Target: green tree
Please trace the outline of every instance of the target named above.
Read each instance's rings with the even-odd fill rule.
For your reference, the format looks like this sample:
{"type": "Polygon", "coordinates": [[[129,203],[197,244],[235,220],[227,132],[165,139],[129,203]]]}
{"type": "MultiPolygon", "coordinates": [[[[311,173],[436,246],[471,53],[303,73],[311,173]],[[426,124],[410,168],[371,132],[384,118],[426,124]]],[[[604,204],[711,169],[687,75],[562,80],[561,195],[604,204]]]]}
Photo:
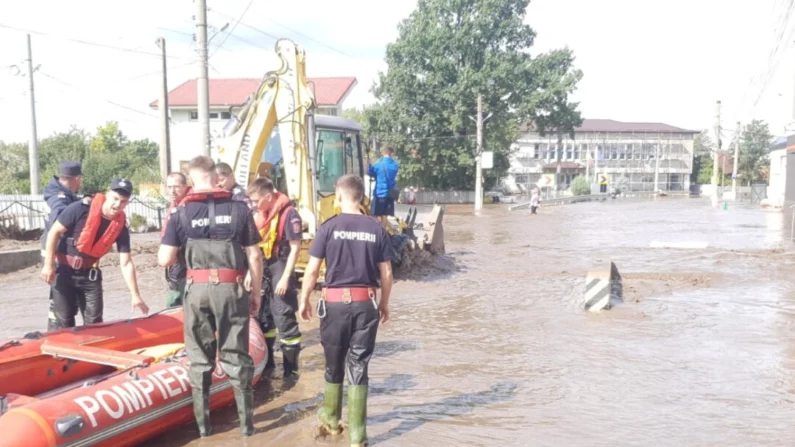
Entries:
{"type": "Polygon", "coordinates": [[[714,149],[714,144],[709,135],[709,130],[702,130],[699,134],[695,136],[694,141],[694,156],[709,155],[714,149]]]}
{"type": "Polygon", "coordinates": [[[536,33],[523,21],[530,0],[419,0],[416,10],[399,25],[399,38],[387,47],[387,72],[379,74],[379,81],[373,90],[378,103],[365,111],[366,119],[379,139],[394,146],[401,164],[400,179],[436,189],[472,189],[474,181],[476,137],[475,113],[478,93],[482,95],[484,116],[490,116],[483,126],[484,150],[494,151],[494,169],[484,171],[487,188],[507,171],[513,144],[522,123],[534,122],[541,132],[569,133],[581,122],[574,103],[567,101],[582,73],[572,68],[572,52],[565,48],[532,58],[530,51],[536,33]]]}
{"type": "Polygon", "coordinates": [[[773,137],[766,122],[758,120],[753,120],[752,122],[744,126],[742,132],[740,149],[739,172],[739,180],[749,185],[756,182],[767,182],[769,162],[769,152],[771,143],[773,137]]]}
{"type": "MultiPolygon", "coordinates": [[[[58,174],[60,163],[65,160],[76,160],[83,162],[83,181],[82,192],[89,194],[104,191],[114,177],[125,177],[131,179],[137,188],[141,183],[156,183],[160,181],[158,150],[158,145],[147,139],[130,141],[121,131],[116,122],[109,122],[102,126],[98,127],[96,135],[91,135],[80,129],[73,127],[67,132],[56,133],[39,141],[39,161],[41,185],[42,190],[53,176],[58,174]]],[[[29,193],[30,189],[29,179],[30,171],[26,143],[7,144],[0,141],[0,193],[29,193]]]]}

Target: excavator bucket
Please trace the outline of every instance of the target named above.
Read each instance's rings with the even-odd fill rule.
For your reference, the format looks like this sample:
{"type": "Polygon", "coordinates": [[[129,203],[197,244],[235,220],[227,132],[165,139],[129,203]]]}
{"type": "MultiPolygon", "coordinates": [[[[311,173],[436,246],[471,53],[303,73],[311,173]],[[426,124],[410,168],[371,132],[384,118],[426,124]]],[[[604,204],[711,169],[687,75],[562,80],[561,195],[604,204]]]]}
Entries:
{"type": "Polygon", "coordinates": [[[412,221],[414,229],[414,233],[420,246],[424,249],[429,251],[433,254],[444,254],[445,250],[443,221],[444,213],[444,208],[440,205],[434,205],[432,210],[424,221],[418,224],[414,223],[416,216],[416,208],[412,217],[412,221]]]}

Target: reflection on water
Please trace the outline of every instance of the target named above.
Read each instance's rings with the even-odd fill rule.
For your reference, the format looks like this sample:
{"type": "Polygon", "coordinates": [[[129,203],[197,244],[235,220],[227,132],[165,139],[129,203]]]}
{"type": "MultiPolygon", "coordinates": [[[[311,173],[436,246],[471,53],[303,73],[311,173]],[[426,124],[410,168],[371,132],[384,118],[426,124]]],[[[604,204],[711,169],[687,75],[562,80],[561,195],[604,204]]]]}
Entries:
{"type": "Polygon", "coordinates": [[[413,376],[413,384],[387,397],[374,396],[369,409],[372,436],[377,445],[547,445],[551,446],[678,445],[794,445],[795,431],[791,427],[795,365],[795,293],[789,279],[788,227],[782,214],[748,208],[712,209],[704,200],[589,203],[545,209],[537,216],[489,206],[481,216],[473,217],[468,206],[448,210],[445,220],[448,251],[467,269],[439,282],[405,281],[396,286],[392,326],[379,334],[379,340],[410,342],[418,347],[389,357],[375,357],[371,369],[375,377],[399,373],[413,376]],[[581,308],[585,272],[612,259],[622,272],[650,272],[661,274],[638,284],[639,302],[627,302],[602,315],[587,315],[581,308]],[[649,249],[651,241],[709,243],[705,250],[649,249]],[[664,273],[715,277],[709,284],[681,284],[664,273]]]}
{"type": "MultiPolygon", "coordinates": [[[[380,330],[371,368],[371,396],[368,409],[371,446],[795,446],[792,416],[795,412],[795,297],[788,216],[750,208],[713,209],[704,200],[666,199],[657,201],[588,203],[542,209],[537,216],[492,205],[475,218],[470,206],[449,207],[444,216],[448,255],[431,276],[398,281],[392,300],[392,320],[380,330]],[[608,312],[596,315],[582,311],[585,272],[613,260],[625,277],[624,291],[630,299],[608,312]],[[652,242],[707,242],[707,249],[650,249],[652,242]]],[[[316,409],[321,403],[322,353],[311,351],[301,360],[312,366],[293,389],[259,391],[272,399],[256,416],[265,436],[259,445],[275,442],[298,446],[318,445],[310,435],[316,409]],[[288,404],[279,400],[292,394],[288,404]]],[[[219,438],[229,446],[240,441],[231,426],[230,436],[219,438]]],[[[345,439],[328,445],[347,445],[345,439]]]]}

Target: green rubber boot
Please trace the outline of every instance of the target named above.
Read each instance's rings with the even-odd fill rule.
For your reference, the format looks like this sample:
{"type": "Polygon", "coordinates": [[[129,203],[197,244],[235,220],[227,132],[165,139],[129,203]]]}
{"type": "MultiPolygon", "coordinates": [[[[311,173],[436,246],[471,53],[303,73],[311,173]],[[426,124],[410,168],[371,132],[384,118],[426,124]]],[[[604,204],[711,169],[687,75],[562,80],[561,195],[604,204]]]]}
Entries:
{"type": "Polygon", "coordinates": [[[335,435],[341,432],[340,422],[342,406],[342,398],[343,384],[334,384],[326,382],[325,387],[324,404],[317,413],[318,420],[321,425],[321,429],[326,431],[328,435],[335,435]]]}
{"type": "Polygon", "coordinates": [[[368,385],[349,385],[348,392],[348,428],[350,439],[351,447],[363,447],[368,445],[366,430],[367,407],[368,385]]]}

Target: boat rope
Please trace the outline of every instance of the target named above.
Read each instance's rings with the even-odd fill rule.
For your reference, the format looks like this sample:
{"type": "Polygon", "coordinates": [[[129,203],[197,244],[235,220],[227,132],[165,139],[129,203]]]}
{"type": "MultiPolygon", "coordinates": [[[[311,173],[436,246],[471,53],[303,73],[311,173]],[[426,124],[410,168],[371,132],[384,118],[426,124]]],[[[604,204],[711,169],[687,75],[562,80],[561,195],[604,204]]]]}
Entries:
{"type": "Polygon", "coordinates": [[[12,340],[0,345],[0,350],[2,350],[6,348],[15,346],[19,346],[22,344],[17,340],[12,340]]]}

